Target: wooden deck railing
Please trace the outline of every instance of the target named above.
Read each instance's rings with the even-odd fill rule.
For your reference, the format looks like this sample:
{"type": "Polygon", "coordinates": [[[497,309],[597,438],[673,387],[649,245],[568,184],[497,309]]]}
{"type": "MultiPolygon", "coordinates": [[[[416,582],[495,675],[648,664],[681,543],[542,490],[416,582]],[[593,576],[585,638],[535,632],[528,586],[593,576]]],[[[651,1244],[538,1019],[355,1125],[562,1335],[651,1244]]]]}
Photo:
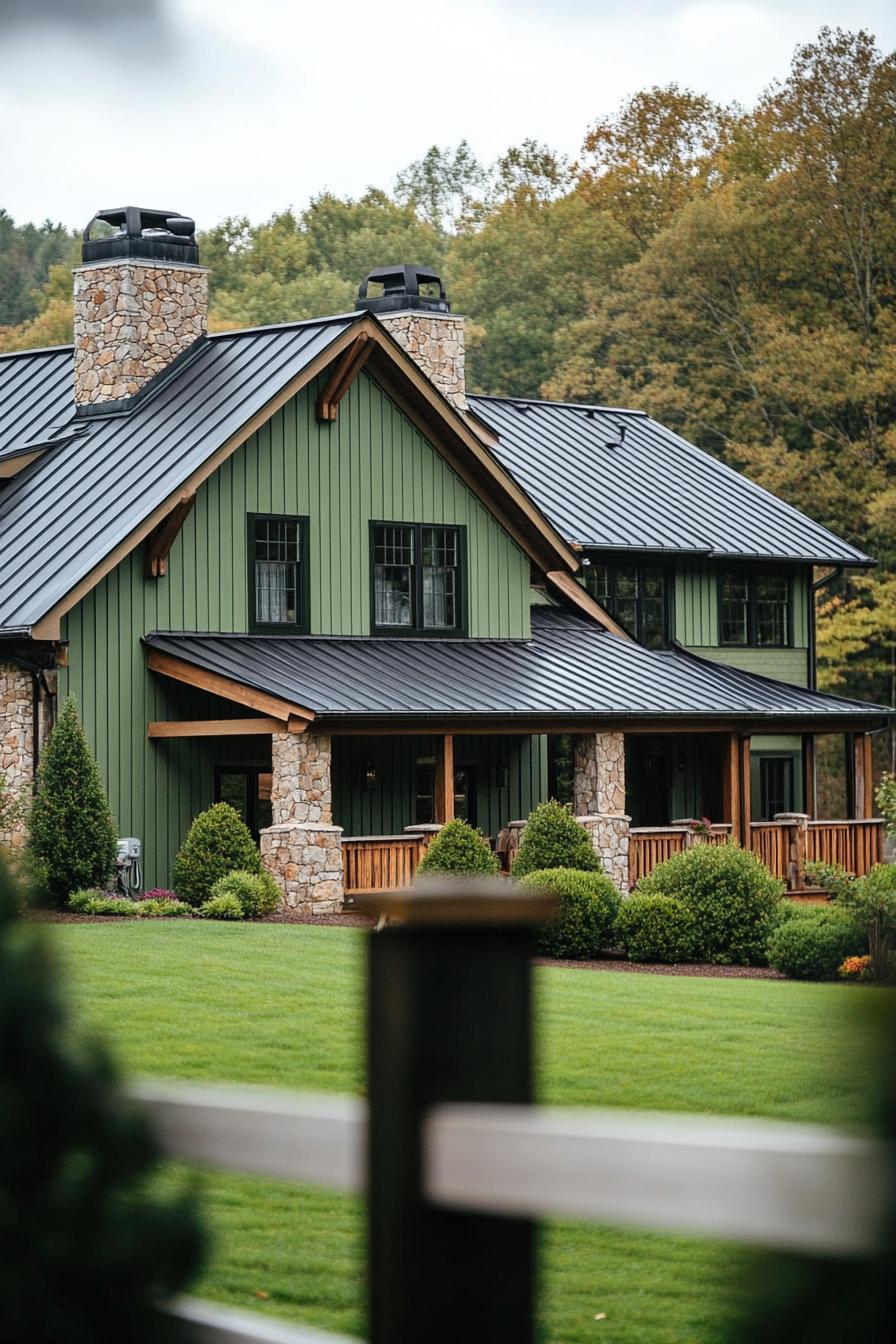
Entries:
{"type": "Polygon", "coordinates": [[[366,891],[393,890],[407,887],[412,883],[418,864],[431,838],[428,834],[405,833],[397,835],[351,837],[343,839],[344,886],[347,896],[366,891]]]}
{"type": "Polygon", "coordinates": [[[630,832],[629,859],[630,885],[634,886],[638,879],[647,875],[660,863],[698,841],[713,844],[721,843],[729,838],[731,831],[730,823],[713,826],[709,835],[698,835],[688,826],[675,826],[644,828],[632,828],[630,832]]]}
{"type": "Polygon", "coordinates": [[[807,828],[806,841],[806,860],[838,864],[857,876],[863,876],[876,864],[883,861],[884,822],[879,819],[844,821],[810,821],[807,828]]]}

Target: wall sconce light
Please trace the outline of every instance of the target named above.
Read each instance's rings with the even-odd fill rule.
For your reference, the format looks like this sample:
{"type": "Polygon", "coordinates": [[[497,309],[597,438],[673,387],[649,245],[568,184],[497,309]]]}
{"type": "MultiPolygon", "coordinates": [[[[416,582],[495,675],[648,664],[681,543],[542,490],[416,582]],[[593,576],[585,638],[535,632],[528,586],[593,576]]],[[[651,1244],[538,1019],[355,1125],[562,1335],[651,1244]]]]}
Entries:
{"type": "Polygon", "coordinates": [[[496,788],[502,789],[508,787],[509,781],[509,768],[505,765],[499,764],[494,767],[494,784],[496,788]]]}
{"type": "Polygon", "coordinates": [[[376,765],[369,757],[365,763],[362,772],[362,786],[365,791],[369,792],[374,790],[377,784],[378,774],[376,765]]]}

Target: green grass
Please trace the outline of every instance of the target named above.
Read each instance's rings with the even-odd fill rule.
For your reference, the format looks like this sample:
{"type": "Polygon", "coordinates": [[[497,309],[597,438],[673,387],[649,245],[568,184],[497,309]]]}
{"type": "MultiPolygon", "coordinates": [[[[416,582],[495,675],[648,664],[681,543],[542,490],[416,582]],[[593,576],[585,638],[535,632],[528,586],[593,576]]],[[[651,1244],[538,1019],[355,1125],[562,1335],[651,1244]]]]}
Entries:
{"type": "MultiPolygon", "coordinates": [[[[172,923],[55,926],[51,932],[71,972],[72,993],[82,1022],[102,1030],[129,1072],[198,1080],[223,1080],[346,1092],[363,1091],[363,933],[329,927],[172,923]]],[[[586,972],[551,968],[537,970],[538,1099],[557,1105],[617,1105],[861,1125],[865,1103],[861,1058],[849,1008],[860,991],[844,986],[586,972]]],[[[750,1254],[743,1250],[691,1238],[555,1222],[544,1229],[541,1256],[544,1338],[562,1344],[715,1344],[748,1303],[750,1254]]],[[[216,1300],[363,1336],[363,1209],[356,1199],[250,1178],[206,1173],[201,1177],[215,1253],[195,1291],[216,1300]]],[[[176,1182],[182,1174],[172,1167],[163,1179],[176,1182]]]]}

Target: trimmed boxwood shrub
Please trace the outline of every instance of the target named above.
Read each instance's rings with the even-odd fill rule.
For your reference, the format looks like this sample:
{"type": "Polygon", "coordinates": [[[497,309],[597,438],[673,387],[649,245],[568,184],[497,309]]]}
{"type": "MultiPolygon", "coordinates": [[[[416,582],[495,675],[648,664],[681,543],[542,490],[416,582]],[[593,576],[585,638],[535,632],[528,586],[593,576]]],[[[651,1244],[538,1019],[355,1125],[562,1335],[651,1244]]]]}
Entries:
{"type": "Polygon", "coordinates": [[[194,912],[192,907],[177,899],[160,898],[160,899],[134,901],[134,915],[139,918],[190,918],[194,912]]]}
{"type": "Polygon", "coordinates": [[[260,918],[272,913],[279,908],[281,901],[281,891],[272,875],[265,870],[255,874],[244,871],[235,871],[218,880],[212,888],[211,899],[231,895],[239,901],[244,917],[248,919],[260,918]]]}
{"type": "MultiPolygon", "coordinates": [[[[74,1031],[64,1006],[63,977],[43,930],[22,925],[15,919],[16,902],[9,877],[0,862],[0,1143],[0,1296],[3,1340],[37,1343],[95,1344],[99,1339],[153,1344],[180,1339],[180,1331],[157,1311],[157,1305],[186,1288],[200,1261],[202,1241],[191,1195],[163,1192],[156,1179],[160,1155],[146,1116],[124,1097],[111,1057],[93,1041],[74,1031]]],[[[167,1190],[177,1178],[167,1174],[167,1190]]]]}
{"type": "Polygon", "coordinates": [[[574,817],[569,807],[552,800],[540,804],[529,814],[518,853],[512,865],[512,876],[521,878],[532,872],[563,868],[594,872],[600,867],[590,834],[574,817]]]}
{"type": "Polygon", "coordinates": [[[222,920],[244,920],[243,908],[238,897],[232,893],[224,893],[219,895],[211,897],[199,907],[198,914],[202,918],[222,920]]]}
{"type": "Polygon", "coordinates": [[[417,868],[418,875],[441,873],[452,874],[496,874],[499,870],[499,862],[482,833],[463,820],[457,818],[443,826],[428,846],[417,868]]]}
{"type": "Polygon", "coordinates": [[[537,929],[536,940],[538,951],[545,956],[568,959],[594,959],[609,943],[620,902],[619,896],[611,880],[604,874],[564,868],[552,868],[527,874],[522,880],[522,885],[550,891],[558,898],[558,910],[554,918],[537,929]]]}
{"type": "Polygon", "coordinates": [[[637,895],[663,895],[676,898],[690,910],[695,920],[694,956],[698,959],[722,964],[760,965],[765,963],[767,942],[784,889],[784,884],[773,877],[755,854],[744,850],[731,841],[720,845],[697,844],[658,865],[649,876],[638,881],[637,895]]]}
{"type": "Polygon", "coordinates": [[[73,912],[91,915],[106,915],[128,917],[136,914],[136,903],[122,896],[96,889],[85,889],[73,892],[68,898],[67,908],[73,912]]]}
{"type": "Polygon", "coordinates": [[[695,919],[692,913],[680,900],[663,894],[643,895],[635,893],[621,904],[615,927],[616,937],[630,960],[642,962],[673,963],[690,961],[694,957],[696,941],[695,919]]]}
{"type": "Polygon", "coordinates": [[[769,937],[767,952],[769,963],[776,969],[795,979],[822,980],[833,978],[846,957],[861,954],[865,949],[865,938],[853,918],[846,912],[831,906],[808,906],[791,910],[776,925],[769,937]]]}
{"type": "Polygon", "coordinates": [[[216,882],[235,870],[258,874],[262,871],[261,859],[249,830],[235,809],[225,802],[215,804],[196,817],[176,858],[174,868],[174,886],[178,896],[192,906],[197,907],[207,901],[216,882]]]}
{"type": "Polygon", "coordinates": [[[60,906],[72,891],[93,887],[102,888],[114,873],[117,847],[117,832],[97,765],[78,717],[74,700],[69,696],[63,703],[58,719],[41,754],[34,799],[29,818],[29,848],[35,860],[31,871],[40,873],[46,896],[60,906]]]}

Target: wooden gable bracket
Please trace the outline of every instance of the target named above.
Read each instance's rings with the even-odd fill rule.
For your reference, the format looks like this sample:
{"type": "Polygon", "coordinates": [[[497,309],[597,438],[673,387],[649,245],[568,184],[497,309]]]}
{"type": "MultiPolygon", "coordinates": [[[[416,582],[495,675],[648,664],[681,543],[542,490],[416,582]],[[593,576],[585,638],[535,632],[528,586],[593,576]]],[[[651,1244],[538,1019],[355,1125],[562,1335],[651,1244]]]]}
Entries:
{"type": "Polygon", "coordinates": [[[317,419],[321,421],[336,421],[339,404],[366,363],[374,347],[366,332],[361,332],[343,353],[335,365],[331,376],[317,399],[316,406],[317,419]]]}
{"type": "MultiPolygon", "coordinates": [[[[248,708],[266,717],[265,732],[281,731],[283,724],[289,733],[302,733],[316,717],[313,711],[271,694],[244,685],[226,676],[206,670],[179,658],[149,647],[145,650],[147,667],[155,672],[248,708]],[[278,726],[276,730],[272,725],[275,720],[278,726]]],[[[178,736],[176,731],[166,730],[167,724],[156,722],[148,726],[148,735],[155,737],[178,736]]],[[[189,721],[187,726],[192,730],[195,726],[195,721],[189,721]]],[[[250,725],[258,721],[245,720],[250,725]]],[[[252,732],[254,728],[250,727],[245,731],[252,732]]],[[[224,724],[234,722],[222,720],[224,724]]],[[[186,735],[197,735],[191,731],[186,735]]]]}
{"type": "Polygon", "coordinates": [[[168,514],[149,533],[144,542],[144,575],[148,580],[167,576],[167,562],[170,550],[180,530],[193,507],[195,500],[195,492],[177,502],[168,514]]]}

